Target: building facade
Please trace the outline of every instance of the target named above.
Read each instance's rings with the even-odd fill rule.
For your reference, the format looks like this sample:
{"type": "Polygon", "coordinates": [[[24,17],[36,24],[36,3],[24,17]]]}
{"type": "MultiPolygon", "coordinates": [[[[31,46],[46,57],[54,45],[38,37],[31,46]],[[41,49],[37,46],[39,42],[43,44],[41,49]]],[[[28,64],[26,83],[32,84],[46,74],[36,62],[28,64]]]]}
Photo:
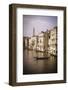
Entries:
{"type": "Polygon", "coordinates": [[[35,35],[35,28],[33,28],[33,36],[29,38],[30,37],[24,37],[24,41],[23,39],[24,43],[23,42],[24,46],[24,47],[29,49],[30,50],[34,50],[44,52],[46,52],[50,54],[57,55],[57,27],[55,27],[51,29],[44,32],[42,31],[37,35],[35,35]]]}
{"type": "Polygon", "coordinates": [[[48,53],[55,55],[57,55],[57,27],[54,27],[54,28],[48,31],[48,38],[49,36],[48,43],[48,53]]]}
{"type": "Polygon", "coordinates": [[[23,49],[28,49],[29,47],[29,37],[23,37],[23,49]]]}
{"type": "Polygon", "coordinates": [[[37,48],[37,42],[38,44],[37,40],[38,42],[38,37],[36,36],[32,36],[29,40],[29,49],[34,50],[38,49],[37,48]]]}
{"type": "Polygon", "coordinates": [[[47,50],[48,46],[48,35],[47,34],[49,33],[45,32],[42,31],[38,36],[38,40],[37,49],[38,51],[42,51],[45,52],[47,50]]]}

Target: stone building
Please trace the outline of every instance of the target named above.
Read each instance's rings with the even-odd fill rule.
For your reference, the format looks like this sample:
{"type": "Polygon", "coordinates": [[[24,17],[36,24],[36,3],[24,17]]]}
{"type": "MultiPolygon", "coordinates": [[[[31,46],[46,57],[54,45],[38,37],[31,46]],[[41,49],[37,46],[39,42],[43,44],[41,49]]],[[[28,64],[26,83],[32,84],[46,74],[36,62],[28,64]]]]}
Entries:
{"type": "Polygon", "coordinates": [[[38,37],[36,36],[32,36],[29,40],[29,49],[34,50],[38,49],[37,48],[37,45],[38,37]]]}
{"type": "Polygon", "coordinates": [[[42,31],[37,35],[35,35],[35,28],[33,28],[33,35],[29,40],[29,49],[43,52],[47,51],[48,47],[48,31],[44,32],[42,31]]]}
{"type": "Polygon", "coordinates": [[[32,36],[29,40],[29,49],[34,50],[38,49],[37,48],[37,44],[38,38],[35,34],[35,28],[33,26],[33,35],[32,36]]]}
{"type": "Polygon", "coordinates": [[[34,50],[44,52],[46,52],[50,54],[57,55],[57,27],[55,27],[51,29],[44,32],[42,31],[37,35],[35,35],[35,28],[33,28],[33,33],[32,37],[24,37],[23,44],[25,49],[26,48],[30,50],[34,50]]]}
{"type": "Polygon", "coordinates": [[[23,37],[23,49],[28,49],[29,47],[29,37],[23,37]]]}
{"type": "Polygon", "coordinates": [[[42,52],[47,51],[48,45],[48,32],[47,31],[45,32],[42,31],[38,36],[38,40],[37,49],[39,51],[44,51],[42,52]]]}
{"type": "Polygon", "coordinates": [[[48,31],[48,38],[49,36],[48,41],[48,51],[50,54],[57,55],[57,27],[54,27],[54,28],[48,31]]]}

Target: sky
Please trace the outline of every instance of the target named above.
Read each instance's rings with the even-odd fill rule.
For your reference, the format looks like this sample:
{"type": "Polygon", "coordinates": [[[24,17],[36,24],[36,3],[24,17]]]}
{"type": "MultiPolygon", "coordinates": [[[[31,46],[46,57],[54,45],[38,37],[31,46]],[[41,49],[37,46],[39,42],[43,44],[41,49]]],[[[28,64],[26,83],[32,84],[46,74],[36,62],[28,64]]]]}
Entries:
{"type": "Polygon", "coordinates": [[[38,35],[41,31],[45,31],[44,32],[48,30],[46,29],[51,29],[56,26],[57,26],[57,16],[47,16],[33,15],[23,15],[23,28],[24,36],[28,36],[29,37],[33,36],[33,28],[35,28],[35,35],[38,35]]]}

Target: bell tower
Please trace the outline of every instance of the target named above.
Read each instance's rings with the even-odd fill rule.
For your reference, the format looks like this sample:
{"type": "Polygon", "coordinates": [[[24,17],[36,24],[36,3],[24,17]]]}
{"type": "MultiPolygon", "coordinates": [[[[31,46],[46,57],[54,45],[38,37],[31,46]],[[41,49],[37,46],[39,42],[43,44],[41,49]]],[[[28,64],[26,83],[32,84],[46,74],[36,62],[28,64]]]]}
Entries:
{"type": "Polygon", "coordinates": [[[35,27],[33,27],[33,36],[35,36],[35,27]]]}

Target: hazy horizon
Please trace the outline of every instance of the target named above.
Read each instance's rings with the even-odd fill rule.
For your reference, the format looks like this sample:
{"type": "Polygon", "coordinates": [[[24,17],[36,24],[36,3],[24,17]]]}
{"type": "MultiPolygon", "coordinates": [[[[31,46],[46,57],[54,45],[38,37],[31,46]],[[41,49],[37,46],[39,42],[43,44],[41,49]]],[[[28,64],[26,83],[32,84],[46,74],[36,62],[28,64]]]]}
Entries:
{"type": "Polygon", "coordinates": [[[33,15],[23,15],[23,32],[25,37],[28,37],[26,36],[31,37],[33,34],[33,28],[35,28],[35,35],[38,35],[41,31],[45,31],[44,32],[48,29],[51,29],[56,26],[57,26],[57,16],[47,16],[33,15]]]}

